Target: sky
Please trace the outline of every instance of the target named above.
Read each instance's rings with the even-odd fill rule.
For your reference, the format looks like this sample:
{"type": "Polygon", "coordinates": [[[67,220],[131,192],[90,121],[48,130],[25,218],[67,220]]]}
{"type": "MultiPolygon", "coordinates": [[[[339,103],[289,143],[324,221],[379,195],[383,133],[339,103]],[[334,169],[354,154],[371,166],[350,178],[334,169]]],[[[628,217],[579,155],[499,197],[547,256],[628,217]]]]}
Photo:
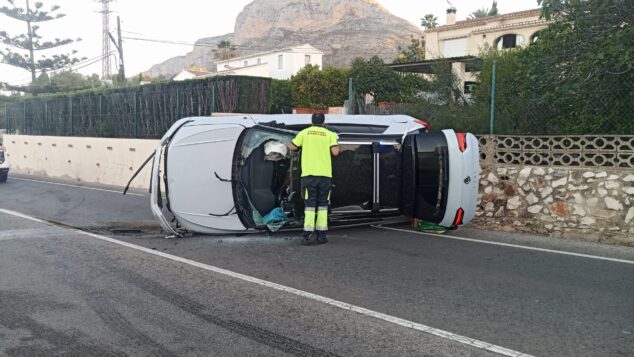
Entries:
{"type": "MultiPolygon", "coordinates": [[[[147,0],[116,0],[110,3],[111,17],[111,33],[116,34],[116,17],[120,15],[124,37],[133,37],[191,43],[201,38],[211,37],[233,32],[236,17],[251,0],[214,1],[196,0],[181,0],[174,2],[147,0]]],[[[100,11],[102,6],[96,0],[38,0],[44,3],[45,9],[58,4],[66,17],[40,24],[40,34],[47,38],[81,38],[81,41],[52,51],[57,52],[61,49],[78,51],[77,56],[92,59],[101,56],[102,48],[101,30],[102,24],[100,11]]],[[[192,46],[156,43],[126,39],[123,44],[126,73],[128,77],[148,69],[153,65],[173,57],[191,52],[192,46]]],[[[440,26],[445,23],[448,2],[444,0],[377,0],[381,5],[395,15],[405,19],[420,27],[420,18],[427,14],[432,13],[438,17],[440,26]]],[[[30,77],[29,72],[0,63],[0,82],[8,82],[12,84],[28,84],[30,77]]],[[[491,0],[450,0],[458,10],[458,20],[463,20],[472,12],[478,9],[491,6],[491,0]]],[[[498,0],[499,13],[507,13],[529,9],[538,8],[537,0],[498,0]]],[[[0,31],[4,30],[12,34],[26,33],[26,26],[22,23],[0,14],[0,31]]],[[[91,64],[89,60],[79,72],[88,75],[94,73],[101,75],[101,60],[91,64]]],[[[24,8],[25,0],[15,0],[16,5],[24,8]]],[[[0,6],[11,6],[7,0],[0,0],[0,6]]],[[[115,71],[113,57],[113,73],[115,71]]]]}

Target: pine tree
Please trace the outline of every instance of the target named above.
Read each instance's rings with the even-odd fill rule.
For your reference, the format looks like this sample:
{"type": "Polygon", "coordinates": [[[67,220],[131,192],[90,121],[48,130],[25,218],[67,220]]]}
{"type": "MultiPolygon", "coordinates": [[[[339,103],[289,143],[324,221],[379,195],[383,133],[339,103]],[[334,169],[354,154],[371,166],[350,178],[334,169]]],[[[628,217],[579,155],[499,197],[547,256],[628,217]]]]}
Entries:
{"type": "Polygon", "coordinates": [[[36,82],[37,72],[56,70],[76,63],[81,60],[72,56],[77,52],[75,51],[69,54],[55,54],[49,57],[43,56],[41,59],[35,60],[35,52],[52,49],[75,42],[75,40],[69,39],[62,39],[56,38],[52,41],[46,41],[38,34],[39,26],[33,24],[59,19],[66,15],[56,12],[61,8],[57,5],[53,5],[48,12],[43,10],[44,5],[40,2],[34,2],[34,8],[31,8],[29,0],[26,0],[26,8],[21,8],[15,5],[15,0],[7,0],[11,5],[11,7],[4,6],[0,8],[0,13],[26,24],[27,32],[25,33],[13,36],[4,31],[0,31],[0,42],[10,47],[16,48],[19,52],[13,52],[9,47],[4,51],[0,51],[0,62],[27,70],[31,73],[32,84],[36,82]]]}

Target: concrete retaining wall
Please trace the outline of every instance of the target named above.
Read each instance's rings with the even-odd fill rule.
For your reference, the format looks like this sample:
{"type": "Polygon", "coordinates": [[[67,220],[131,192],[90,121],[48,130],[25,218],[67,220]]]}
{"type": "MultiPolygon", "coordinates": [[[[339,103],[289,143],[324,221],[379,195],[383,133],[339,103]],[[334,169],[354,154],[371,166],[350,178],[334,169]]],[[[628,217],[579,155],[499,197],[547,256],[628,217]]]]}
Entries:
{"type": "MultiPolygon", "coordinates": [[[[147,140],[96,138],[64,137],[9,135],[5,134],[3,140],[11,167],[11,172],[46,177],[62,178],[79,181],[119,186],[125,186],[136,170],[155,149],[158,144],[158,140],[147,140]]],[[[147,189],[149,185],[151,166],[149,163],[134,181],[132,187],[147,189]]]]}
{"type": "Polygon", "coordinates": [[[630,169],[620,169],[549,167],[499,165],[483,167],[480,185],[479,209],[475,223],[484,226],[557,236],[630,245],[634,246],[634,172],[630,169]]]}

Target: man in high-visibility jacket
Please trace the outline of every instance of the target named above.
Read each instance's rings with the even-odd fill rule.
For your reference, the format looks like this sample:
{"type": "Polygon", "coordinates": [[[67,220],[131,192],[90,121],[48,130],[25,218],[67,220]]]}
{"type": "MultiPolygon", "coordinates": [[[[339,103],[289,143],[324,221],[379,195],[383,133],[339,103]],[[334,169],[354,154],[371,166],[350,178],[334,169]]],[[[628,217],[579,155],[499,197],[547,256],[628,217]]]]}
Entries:
{"type": "Polygon", "coordinates": [[[303,130],[294,138],[289,146],[292,151],[302,148],[301,157],[302,179],[301,178],[302,192],[305,202],[305,211],[304,230],[302,244],[307,245],[314,243],[328,243],[326,236],[328,228],[328,212],[330,197],[332,173],[331,157],[339,155],[340,151],[337,140],[337,135],[324,127],[325,117],[323,113],[315,113],[312,117],[312,126],[303,130]]]}

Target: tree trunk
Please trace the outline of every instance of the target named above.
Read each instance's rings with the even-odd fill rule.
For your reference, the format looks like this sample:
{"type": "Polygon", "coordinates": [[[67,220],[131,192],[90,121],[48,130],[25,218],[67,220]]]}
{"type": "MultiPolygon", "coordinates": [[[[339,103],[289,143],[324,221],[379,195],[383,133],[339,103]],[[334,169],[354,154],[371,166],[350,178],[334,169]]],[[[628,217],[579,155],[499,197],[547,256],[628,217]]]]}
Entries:
{"type": "MultiPolygon", "coordinates": [[[[29,4],[29,0],[26,0],[27,14],[27,21],[29,41],[28,43],[29,47],[31,67],[30,68],[31,72],[32,80],[31,84],[33,85],[36,80],[36,73],[34,59],[33,38],[33,34],[31,24],[31,13],[29,4]]],[[[38,95],[34,91],[33,96],[38,95]]]]}

